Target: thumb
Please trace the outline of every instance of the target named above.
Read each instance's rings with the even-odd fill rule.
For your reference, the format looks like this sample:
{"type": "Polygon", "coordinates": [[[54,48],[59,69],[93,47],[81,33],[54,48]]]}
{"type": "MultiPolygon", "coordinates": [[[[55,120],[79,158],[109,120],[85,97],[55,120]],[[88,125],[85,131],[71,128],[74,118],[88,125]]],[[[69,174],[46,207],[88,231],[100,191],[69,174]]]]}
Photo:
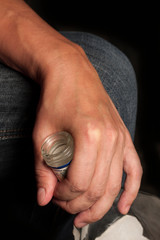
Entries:
{"type": "Polygon", "coordinates": [[[36,159],[35,164],[35,168],[37,183],[37,200],[39,205],[43,206],[49,203],[53,196],[54,191],[57,181],[57,179],[54,174],[52,170],[44,163],[43,159],[36,159]]]}
{"type": "Polygon", "coordinates": [[[36,119],[32,135],[34,149],[35,167],[35,171],[37,183],[37,201],[39,205],[43,206],[49,203],[51,200],[53,196],[55,187],[57,183],[57,179],[53,172],[51,168],[48,167],[44,161],[43,158],[41,154],[41,147],[43,143],[45,138],[53,132],[55,131],[52,122],[49,121],[50,117],[48,116],[48,112],[46,112],[42,106],[40,102],[38,107],[36,119]]]}
{"type": "Polygon", "coordinates": [[[32,135],[33,141],[34,152],[35,170],[37,185],[37,201],[39,205],[43,206],[49,203],[51,200],[53,196],[55,187],[57,183],[57,179],[53,172],[51,168],[48,167],[44,161],[42,156],[41,153],[41,147],[44,140],[46,136],[50,134],[52,131],[45,122],[45,119],[40,116],[45,116],[45,114],[40,115],[40,113],[37,117],[32,135]]]}

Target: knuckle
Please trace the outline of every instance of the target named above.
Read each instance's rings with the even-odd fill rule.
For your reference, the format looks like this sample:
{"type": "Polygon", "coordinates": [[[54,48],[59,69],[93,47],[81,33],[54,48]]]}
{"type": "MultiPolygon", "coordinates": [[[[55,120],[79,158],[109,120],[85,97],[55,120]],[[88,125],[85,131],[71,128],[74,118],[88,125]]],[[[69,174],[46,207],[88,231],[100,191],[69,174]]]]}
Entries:
{"type": "Polygon", "coordinates": [[[80,184],[76,183],[74,183],[70,185],[70,191],[73,193],[77,193],[81,194],[87,191],[87,185],[83,184],[83,186],[80,182],[80,184]]]}
{"type": "Polygon", "coordinates": [[[74,205],[70,202],[69,202],[67,203],[65,208],[62,209],[66,210],[68,213],[72,214],[75,214],[79,212],[74,208],[74,205]]]}
{"type": "Polygon", "coordinates": [[[103,125],[104,124],[100,121],[93,119],[87,122],[86,123],[84,126],[84,134],[86,138],[88,143],[98,142],[102,133],[103,125]]]}
{"type": "Polygon", "coordinates": [[[121,188],[121,184],[119,183],[113,183],[115,184],[111,184],[108,188],[108,191],[111,196],[116,197],[118,194],[121,188]]]}
{"type": "Polygon", "coordinates": [[[118,137],[118,132],[116,127],[112,126],[112,127],[107,128],[106,135],[109,142],[112,143],[116,142],[116,141],[118,137]]]}
{"type": "Polygon", "coordinates": [[[48,176],[48,171],[44,169],[40,168],[36,168],[35,171],[36,178],[37,180],[42,179],[46,179],[48,176]]]}
{"type": "Polygon", "coordinates": [[[88,198],[89,202],[95,202],[100,198],[102,197],[103,193],[103,192],[98,190],[96,191],[89,191],[87,195],[87,200],[88,198]]]}
{"type": "Polygon", "coordinates": [[[71,206],[70,205],[67,209],[67,212],[71,214],[76,214],[80,211],[78,211],[71,206]]]}

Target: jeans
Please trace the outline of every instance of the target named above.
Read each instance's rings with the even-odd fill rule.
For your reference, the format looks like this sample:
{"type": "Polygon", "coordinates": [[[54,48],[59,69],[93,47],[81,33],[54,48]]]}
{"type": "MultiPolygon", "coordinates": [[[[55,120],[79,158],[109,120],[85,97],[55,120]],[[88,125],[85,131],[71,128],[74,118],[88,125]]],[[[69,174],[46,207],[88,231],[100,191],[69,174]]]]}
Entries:
{"type": "MultiPolygon", "coordinates": [[[[38,206],[36,200],[36,184],[34,170],[34,158],[32,142],[32,132],[36,115],[36,110],[40,92],[40,88],[37,84],[20,73],[0,63],[0,187],[1,191],[0,204],[1,228],[1,236],[8,240],[11,236],[20,239],[27,239],[31,236],[37,239],[56,239],[60,240],[65,239],[73,239],[72,230],[74,216],[65,212],[57,206],[51,203],[44,207],[38,206]]],[[[134,71],[129,61],[125,55],[110,43],[99,37],[88,33],[72,32],[63,32],[62,34],[82,47],[86,53],[89,59],[97,71],[104,87],[110,96],[133,139],[135,130],[137,103],[137,86],[134,71]]]]}

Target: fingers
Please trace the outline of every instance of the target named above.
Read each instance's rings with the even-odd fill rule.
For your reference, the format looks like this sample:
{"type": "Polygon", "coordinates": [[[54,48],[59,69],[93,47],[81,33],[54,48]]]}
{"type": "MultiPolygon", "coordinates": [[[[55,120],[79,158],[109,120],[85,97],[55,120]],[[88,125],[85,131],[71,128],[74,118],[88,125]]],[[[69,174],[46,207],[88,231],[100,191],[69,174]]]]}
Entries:
{"type": "Polygon", "coordinates": [[[140,187],[142,175],[142,167],[137,153],[132,143],[130,146],[126,148],[126,153],[124,161],[124,171],[125,171],[127,175],[125,183],[124,190],[119,201],[118,205],[119,211],[123,214],[127,214],[130,208],[138,193],[140,187]]]}
{"type": "Polygon", "coordinates": [[[79,213],[76,217],[74,221],[74,225],[78,228],[81,228],[90,223],[95,222],[99,220],[108,212],[112,205],[115,198],[115,196],[110,194],[109,195],[107,189],[106,191],[102,198],[101,198],[91,207],[86,210],[79,213]]]}
{"type": "Polygon", "coordinates": [[[115,123],[117,121],[110,115],[107,122],[91,120],[81,126],[79,123],[79,130],[81,131],[77,131],[75,135],[73,134],[75,141],[75,152],[74,157],[71,163],[67,174],[67,178],[61,183],[58,183],[56,189],[54,193],[54,197],[60,200],[70,201],[81,195],[86,192],[89,188],[92,182],[94,182],[93,189],[97,186],[96,191],[99,186],[103,187],[101,188],[105,191],[104,187],[106,184],[108,176],[110,166],[113,156],[118,150],[118,145],[123,145],[123,141],[117,133],[117,127],[115,123]],[[112,122],[112,124],[108,123],[112,122]]]}
{"type": "Polygon", "coordinates": [[[97,158],[97,162],[93,177],[89,187],[85,192],[74,199],[69,201],[65,201],[54,199],[54,202],[60,206],[67,211],[73,214],[79,213],[75,220],[75,225],[78,227],[82,227],[88,223],[93,222],[100,219],[109,209],[112,205],[115,198],[118,194],[120,190],[121,184],[122,173],[123,165],[123,146],[122,148],[123,143],[121,141],[113,140],[111,148],[111,137],[107,143],[107,140],[103,142],[103,148],[102,145],[97,158]],[[118,150],[114,152],[115,144],[118,150]],[[106,150],[108,146],[111,151],[106,150]]]}
{"type": "Polygon", "coordinates": [[[89,130],[84,130],[85,134],[82,134],[82,132],[78,132],[74,137],[76,139],[75,144],[75,150],[73,159],[69,167],[68,173],[67,174],[67,178],[62,182],[57,184],[57,186],[54,195],[55,198],[68,201],[73,199],[86,192],[91,182],[95,169],[97,159],[98,151],[97,145],[99,145],[99,138],[98,133],[94,132],[96,133],[91,134],[89,130]]]}
{"type": "Polygon", "coordinates": [[[67,211],[73,214],[78,213],[79,213],[76,217],[74,223],[76,227],[80,228],[84,226],[89,223],[97,221],[102,218],[105,214],[111,207],[114,201],[120,190],[121,186],[121,173],[119,173],[119,167],[120,169],[118,158],[119,153],[121,152],[115,154],[114,159],[114,160],[111,165],[110,172],[107,182],[107,185],[104,193],[102,190],[100,185],[99,188],[95,181],[93,181],[93,186],[91,183],[91,185],[87,192],[82,195],[71,201],[60,201],[54,200],[55,202],[67,211]],[[116,173],[114,178],[113,179],[112,172],[116,173]]]}
{"type": "MultiPolygon", "coordinates": [[[[140,185],[142,174],[142,170],[139,158],[133,145],[131,139],[127,138],[128,144],[126,142],[122,136],[121,136],[116,143],[117,143],[116,148],[117,149],[114,153],[111,160],[110,159],[110,164],[106,165],[107,159],[104,157],[103,159],[102,155],[98,155],[97,158],[98,165],[96,165],[95,171],[92,180],[88,189],[74,199],[66,201],[54,199],[55,203],[56,203],[67,211],[73,214],[79,213],[75,219],[75,225],[78,227],[82,227],[89,223],[96,221],[103,217],[105,213],[109,210],[113,203],[120,190],[121,186],[122,175],[123,167],[127,175],[124,192],[122,194],[118,206],[119,210],[122,214],[126,214],[137,195],[140,185]],[[105,182],[104,180],[105,172],[108,177],[105,182]],[[127,146],[126,148],[123,146],[127,146]]],[[[106,151],[104,155],[107,155],[106,151]]]]}

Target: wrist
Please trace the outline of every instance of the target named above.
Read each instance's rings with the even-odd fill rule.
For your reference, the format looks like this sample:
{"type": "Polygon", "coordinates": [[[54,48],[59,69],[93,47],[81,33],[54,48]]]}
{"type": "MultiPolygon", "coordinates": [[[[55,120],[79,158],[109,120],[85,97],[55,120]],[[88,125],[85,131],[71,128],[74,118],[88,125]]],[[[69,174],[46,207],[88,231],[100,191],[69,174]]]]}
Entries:
{"type": "Polygon", "coordinates": [[[54,45],[53,43],[52,45],[53,41],[51,41],[51,48],[49,45],[44,47],[47,49],[40,55],[39,60],[37,71],[37,76],[38,82],[42,85],[47,85],[49,80],[49,85],[53,83],[55,84],[56,81],[62,81],[61,76],[65,76],[68,77],[74,70],[74,66],[80,66],[86,57],[84,50],[78,45],[65,38],[64,39],[63,35],[61,39],[54,39],[54,45]],[[53,81],[50,80],[53,79],[53,81]]]}
{"type": "Polygon", "coordinates": [[[50,26],[42,19],[26,4],[22,1],[15,0],[15,1],[8,0],[4,1],[0,0],[1,4],[0,13],[0,27],[1,31],[0,40],[0,60],[9,66],[17,70],[33,79],[38,82],[40,82],[42,77],[44,80],[43,74],[46,75],[48,71],[53,70],[63,55],[72,54],[78,47],[73,43],[68,40],[50,26]]]}

